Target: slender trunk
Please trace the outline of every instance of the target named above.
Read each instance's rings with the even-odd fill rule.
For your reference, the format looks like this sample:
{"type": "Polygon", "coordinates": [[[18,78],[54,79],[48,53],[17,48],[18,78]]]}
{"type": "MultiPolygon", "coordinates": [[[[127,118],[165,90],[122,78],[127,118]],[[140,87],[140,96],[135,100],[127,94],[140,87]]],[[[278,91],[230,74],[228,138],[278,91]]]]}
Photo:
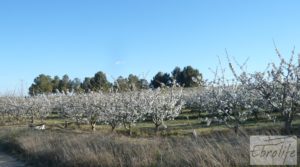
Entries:
{"type": "Polygon", "coordinates": [[[155,131],[157,135],[159,131],[159,127],[160,125],[159,124],[155,124],[155,131]]]}
{"type": "Polygon", "coordinates": [[[93,122],[91,124],[92,131],[96,131],[96,124],[97,123],[93,122]]]}
{"type": "Polygon", "coordinates": [[[31,116],[31,124],[34,124],[34,116],[31,116]]]}
{"type": "Polygon", "coordinates": [[[114,132],[116,127],[117,126],[112,125],[111,127],[111,129],[112,127],[111,132],[114,132]]]}
{"type": "Polygon", "coordinates": [[[130,122],[129,127],[129,135],[132,136],[132,126],[130,122]]]}
{"type": "Polygon", "coordinates": [[[238,135],[239,127],[239,125],[237,123],[234,127],[234,131],[236,135],[238,135]]]}
{"type": "MultiPolygon", "coordinates": [[[[293,115],[292,114],[288,112],[288,113],[282,111],[282,113],[281,111],[283,118],[284,116],[284,126],[285,130],[284,128],[286,134],[289,135],[292,133],[292,124],[291,124],[293,119],[293,115]]],[[[293,113],[295,112],[293,106],[292,109],[292,113],[293,113]]]]}
{"type": "Polygon", "coordinates": [[[291,121],[287,118],[286,117],[285,124],[285,131],[287,135],[290,135],[292,132],[292,126],[291,121]]]}
{"type": "Polygon", "coordinates": [[[76,119],[76,124],[79,129],[80,127],[79,119],[76,119]]]}
{"type": "Polygon", "coordinates": [[[67,128],[68,127],[68,123],[66,119],[64,125],[64,128],[67,128]]]}
{"type": "Polygon", "coordinates": [[[258,112],[254,112],[255,119],[257,122],[259,118],[258,117],[258,112]]]}
{"type": "Polygon", "coordinates": [[[125,129],[128,129],[125,122],[123,122],[123,125],[125,129]]]}
{"type": "Polygon", "coordinates": [[[5,122],[5,117],[3,113],[2,116],[1,124],[4,124],[5,122]]]}

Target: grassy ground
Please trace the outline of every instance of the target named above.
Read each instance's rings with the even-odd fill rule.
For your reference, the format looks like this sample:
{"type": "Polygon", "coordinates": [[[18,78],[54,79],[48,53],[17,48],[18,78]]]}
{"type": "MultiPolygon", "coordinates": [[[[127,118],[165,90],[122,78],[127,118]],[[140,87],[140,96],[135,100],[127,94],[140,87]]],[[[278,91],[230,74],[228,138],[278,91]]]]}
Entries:
{"type": "Polygon", "coordinates": [[[35,131],[23,127],[19,128],[7,128],[1,129],[1,134],[0,138],[1,144],[8,151],[13,152],[30,165],[35,166],[58,166],[75,167],[88,166],[92,167],[97,166],[186,166],[248,166],[249,162],[249,134],[279,134],[280,132],[275,129],[264,129],[263,131],[253,130],[242,130],[237,137],[231,130],[226,133],[222,132],[213,132],[196,138],[185,136],[172,136],[166,137],[158,136],[133,138],[118,134],[104,135],[100,133],[77,133],[71,132],[69,133],[49,130],[43,131],[35,131]]]}
{"type": "MultiPolygon", "coordinates": [[[[249,136],[262,134],[267,135],[278,135],[282,134],[283,123],[279,121],[275,123],[262,119],[258,122],[251,120],[242,125],[241,129],[237,135],[230,129],[223,125],[213,124],[209,127],[198,119],[198,113],[185,110],[178,119],[165,122],[168,127],[166,130],[162,130],[157,134],[154,129],[154,125],[150,122],[141,122],[136,124],[133,129],[133,135],[129,136],[128,131],[121,126],[113,133],[108,125],[97,125],[97,132],[92,132],[89,125],[82,125],[79,127],[73,123],[68,126],[68,128],[64,128],[64,119],[60,119],[57,115],[53,114],[45,120],[47,129],[44,131],[36,131],[28,128],[26,124],[15,126],[3,126],[0,130],[0,145],[7,151],[16,155],[21,159],[33,166],[92,166],[194,166],[249,166],[249,136]],[[197,137],[192,133],[197,132],[197,137]]],[[[293,124],[294,130],[294,135],[300,136],[300,119],[296,119],[293,124]]],[[[205,113],[199,116],[203,117],[209,116],[205,113]]]]}
{"type": "MultiPolygon", "coordinates": [[[[6,150],[18,156],[32,166],[72,166],[76,167],[83,166],[173,166],[209,166],[249,166],[249,135],[275,135],[282,134],[278,128],[246,129],[242,129],[237,137],[232,131],[213,131],[197,137],[183,136],[174,136],[130,137],[115,133],[105,134],[99,132],[95,133],[87,132],[76,133],[73,131],[65,131],[53,130],[39,131],[31,130],[25,127],[8,127],[0,129],[0,144],[6,150]]],[[[298,147],[300,144],[298,139],[298,147]]]]}

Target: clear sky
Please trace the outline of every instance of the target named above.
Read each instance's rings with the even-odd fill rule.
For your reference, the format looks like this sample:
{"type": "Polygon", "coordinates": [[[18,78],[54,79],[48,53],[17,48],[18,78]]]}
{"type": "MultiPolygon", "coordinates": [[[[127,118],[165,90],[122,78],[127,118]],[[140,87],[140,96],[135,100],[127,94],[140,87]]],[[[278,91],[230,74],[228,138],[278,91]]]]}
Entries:
{"type": "Polygon", "coordinates": [[[98,71],[104,71],[110,80],[120,75],[125,76],[131,73],[141,76],[146,75],[149,80],[157,71],[170,72],[176,66],[183,67],[189,65],[199,69],[206,79],[213,77],[208,68],[215,68],[218,64],[218,56],[225,58],[225,49],[240,62],[249,57],[248,70],[263,70],[268,62],[276,59],[273,43],[273,38],[283,54],[288,57],[292,48],[296,45],[296,53],[299,53],[300,41],[300,1],[296,0],[182,0],[80,0],[0,0],[0,93],[20,89],[22,80],[26,92],[35,77],[42,73],[53,76],[67,74],[72,78],[77,77],[81,79],[87,76],[92,76],[98,71]]]}

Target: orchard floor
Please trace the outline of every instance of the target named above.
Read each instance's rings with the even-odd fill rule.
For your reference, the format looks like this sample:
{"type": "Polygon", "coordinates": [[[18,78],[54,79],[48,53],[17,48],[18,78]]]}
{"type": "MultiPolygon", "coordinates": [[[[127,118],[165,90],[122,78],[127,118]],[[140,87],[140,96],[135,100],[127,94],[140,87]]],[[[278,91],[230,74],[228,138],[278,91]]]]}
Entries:
{"type": "MultiPolygon", "coordinates": [[[[54,114],[43,121],[46,125],[46,130],[42,131],[30,129],[26,124],[3,126],[0,127],[0,144],[5,152],[15,156],[22,161],[17,161],[13,158],[0,153],[0,167],[1,167],[1,158],[7,161],[5,166],[9,166],[10,162],[14,166],[21,165],[25,165],[21,163],[26,161],[26,165],[41,167],[48,166],[81,167],[87,166],[91,167],[96,166],[189,166],[249,166],[249,135],[284,135],[283,129],[283,122],[279,120],[274,122],[262,118],[259,122],[253,120],[249,120],[242,125],[237,136],[232,130],[225,126],[214,123],[209,127],[198,118],[198,113],[189,111],[184,111],[177,119],[165,122],[167,129],[161,130],[157,133],[151,121],[139,122],[132,129],[132,136],[129,135],[128,130],[121,126],[117,128],[115,132],[111,132],[111,128],[107,125],[96,125],[96,132],[92,132],[89,125],[83,124],[79,127],[74,123],[70,123],[66,129],[64,126],[65,120],[54,114]]],[[[293,122],[293,135],[300,137],[300,119],[296,118],[293,122]]],[[[298,160],[300,163],[300,149],[298,149],[298,160]]],[[[199,118],[204,118],[208,115],[202,114],[199,118]]],[[[300,141],[298,138],[298,148],[300,145],[300,141]]],[[[39,124],[38,119],[35,123],[39,124]]]]}
{"type": "MultiPolygon", "coordinates": [[[[207,117],[212,117],[205,113],[199,113],[194,111],[188,110],[184,110],[175,120],[169,120],[165,121],[166,126],[167,124],[167,129],[161,129],[158,134],[162,136],[190,136],[195,132],[200,135],[204,134],[208,134],[217,131],[233,131],[223,124],[219,124],[213,121],[209,127],[203,120],[207,117]]],[[[54,114],[49,116],[45,121],[47,128],[53,130],[69,131],[82,132],[91,132],[91,127],[87,124],[81,124],[79,128],[72,120],[68,120],[69,124],[67,128],[64,128],[65,120],[54,114]]],[[[278,116],[276,123],[261,116],[258,120],[249,120],[241,125],[241,128],[248,129],[261,129],[271,127],[271,128],[282,129],[284,125],[284,122],[280,120],[280,117],[278,113],[276,113],[271,116],[278,116]]],[[[135,124],[132,128],[132,137],[149,137],[157,135],[154,124],[150,121],[143,121],[135,124]]],[[[96,127],[96,133],[111,133],[111,127],[108,125],[98,124],[96,127]]],[[[115,132],[119,134],[128,135],[130,131],[121,125],[115,129],[115,132]]],[[[297,116],[293,121],[293,125],[297,130],[300,126],[300,116],[297,116]]],[[[41,123],[38,120],[37,123],[41,123]]]]}

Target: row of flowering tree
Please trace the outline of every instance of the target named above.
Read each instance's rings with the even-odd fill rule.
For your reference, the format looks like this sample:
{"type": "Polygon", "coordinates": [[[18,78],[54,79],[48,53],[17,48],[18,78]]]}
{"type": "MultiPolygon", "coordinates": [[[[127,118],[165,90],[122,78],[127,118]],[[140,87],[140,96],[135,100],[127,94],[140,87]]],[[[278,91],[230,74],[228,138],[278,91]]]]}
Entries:
{"type": "Polygon", "coordinates": [[[6,96],[0,97],[0,105],[1,123],[5,123],[7,121],[10,123],[16,123],[21,122],[25,120],[29,120],[32,125],[37,118],[43,122],[46,117],[47,117],[51,110],[51,106],[50,101],[48,97],[43,95],[38,95],[40,96],[30,97],[26,97],[6,96]]]}
{"type": "Polygon", "coordinates": [[[152,121],[157,130],[160,125],[164,124],[164,120],[169,119],[173,119],[178,116],[184,103],[181,98],[182,88],[176,86],[169,88],[164,88],[152,90],[148,90],[125,92],[120,93],[118,92],[102,93],[102,92],[83,94],[63,94],[43,95],[28,97],[5,96],[0,98],[0,106],[1,120],[11,119],[9,121],[21,119],[26,120],[32,124],[37,118],[42,121],[52,112],[59,113],[66,121],[66,125],[68,124],[67,120],[72,120],[79,126],[84,122],[88,122],[90,125],[92,130],[95,130],[97,124],[106,124],[110,126],[113,132],[117,127],[122,125],[132,133],[132,128],[136,123],[138,121],[147,119],[152,121]]]}
{"type": "Polygon", "coordinates": [[[298,57],[298,62],[294,62],[294,50],[289,60],[284,59],[276,48],[276,52],[279,58],[279,64],[271,63],[265,71],[261,72],[250,73],[246,72],[244,65],[237,65],[238,68],[234,68],[232,63],[229,59],[228,64],[234,78],[229,80],[224,77],[224,68],[219,73],[215,72],[215,78],[212,82],[207,82],[205,87],[199,91],[187,93],[184,97],[187,107],[196,109],[200,112],[208,112],[212,117],[205,119],[208,125],[210,125],[212,121],[216,121],[234,129],[236,133],[240,125],[249,119],[253,119],[258,120],[258,116],[260,115],[275,122],[277,118],[275,112],[279,114],[284,123],[284,128],[287,134],[292,133],[292,123],[296,115],[300,113],[300,54],[298,57]]]}

